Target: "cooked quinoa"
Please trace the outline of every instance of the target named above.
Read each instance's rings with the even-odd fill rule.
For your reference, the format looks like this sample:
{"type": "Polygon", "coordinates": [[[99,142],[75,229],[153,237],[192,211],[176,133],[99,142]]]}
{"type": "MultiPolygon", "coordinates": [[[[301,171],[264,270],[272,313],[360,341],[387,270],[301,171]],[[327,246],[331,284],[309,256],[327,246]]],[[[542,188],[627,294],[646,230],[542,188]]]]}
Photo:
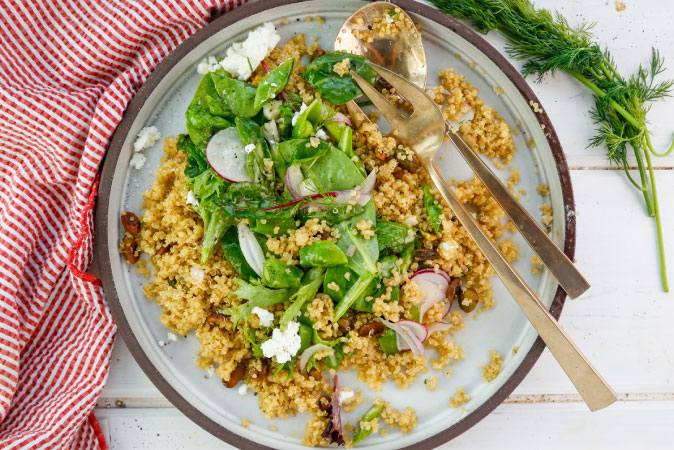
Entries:
{"type": "MultiPolygon", "coordinates": [[[[164,155],[151,188],[144,192],[142,227],[138,240],[139,250],[149,256],[150,273],[144,262],[137,269],[151,278],[144,288],[145,295],[161,307],[160,321],[173,332],[183,337],[193,331],[201,344],[196,364],[204,370],[213,371],[226,384],[243,369],[241,380],[257,395],[259,407],[266,418],[285,418],[307,411],[311,416],[305,427],[304,445],[325,446],[329,441],[321,436],[329,419],[323,404],[333,390],[322,362],[330,356],[329,351],[315,355],[320,370],[312,375],[298,370],[276,373],[268,358],[255,356],[250,341],[218,310],[239,306],[242,301],[235,296],[237,272],[218,247],[205,265],[200,262],[204,226],[200,217],[186,201],[188,197],[187,160],[185,154],[178,150],[175,137],[164,141],[164,155]]],[[[353,133],[354,158],[363,162],[367,171],[376,170],[377,180],[372,195],[378,216],[393,222],[404,222],[420,231],[419,248],[436,251],[437,258],[427,261],[415,261],[403,272],[393,271],[391,278],[382,281],[382,294],[364,299],[372,304],[372,313],[354,312],[347,317],[348,328],[335,319],[331,296],[319,292],[306,306],[306,315],[312,320],[315,333],[322,339],[343,341],[345,356],[339,368],[355,371],[359,379],[377,393],[388,380],[405,389],[430,370],[451,376],[453,365],[464,358],[464,349],[453,340],[454,334],[464,328],[463,313],[455,309],[444,319],[453,325],[450,330],[433,333],[423,345],[434,351],[429,358],[406,351],[388,355],[382,352],[375,336],[360,336],[357,331],[380,316],[393,322],[410,317],[421,297],[416,284],[410,281],[411,274],[425,266],[444,271],[452,277],[463,277],[466,287],[477,291],[481,310],[492,309],[494,302],[489,278],[495,274],[475,244],[438,194],[434,194],[442,209],[440,233],[434,232],[423,202],[423,186],[430,181],[426,172],[409,170],[412,154],[392,136],[384,136],[373,123],[363,122],[353,133]],[[400,301],[392,302],[393,288],[400,286],[400,301]]],[[[472,109],[474,117],[460,125],[464,137],[475,149],[503,165],[510,164],[515,150],[510,128],[494,109],[485,104],[474,87],[450,68],[440,73],[440,86],[432,91],[447,120],[459,120],[472,109]]],[[[292,266],[299,266],[302,248],[321,241],[337,242],[341,235],[324,220],[311,219],[282,234],[277,230],[266,241],[266,258],[273,257],[292,266]]],[[[455,183],[458,199],[472,208],[487,235],[496,241],[505,234],[504,213],[478,179],[455,183]]],[[[305,69],[300,62],[302,56],[314,54],[318,45],[307,46],[303,35],[297,35],[282,46],[271,51],[264,61],[270,70],[292,57],[296,61],[284,92],[297,94],[306,105],[319,96],[301,76],[305,69]]],[[[417,415],[410,406],[400,412],[379,398],[374,403],[385,405],[379,419],[359,423],[360,427],[385,432],[383,425],[407,433],[417,425],[417,415]]],[[[415,24],[382,18],[372,32],[392,34],[415,24]]],[[[507,238],[499,243],[500,249],[511,262],[518,257],[517,245],[507,238]]],[[[246,324],[254,336],[264,338],[264,328],[254,313],[246,324]]],[[[362,221],[357,224],[357,231],[367,240],[376,234],[372,222],[362,221]]],[[[442,304],[429,309],[422,321],[429,323],[442,319],[442,304]]],[[[342,406],[349,412],[363,403],[364,397],[360,390],[342,406]]],[[[462,387],[448,403],[455,409],[470,399],[462,387]]],[[[485,368],[485,379],[495,377],[501,362],[491,355],[491,361],[485,368]]],[[[278,320],[291,303],[287,301],[267,308],[278,320]]],[[[425,377],[426,388],[437,389],[437,375],[425,377]]],[[[260,66],[251,76],[252,83],[259,82],[265,72],[260,66]]],[[[519,173],[514,169],[508,185],[512,190],[519,180],[519,173]]],[[[345,59],[342,67],[334,67],[335,72],[349,73],[349,59],[345,59]]],[[[551,222],[550,207],[546,204],[544,222],[551,222]]],[[[337,292],[340,286],[333,282],[327,287],[337,292]]],[[[273,173],[273,166],[265,161],[268,171],[273,173]]],[[[351,274],[347,272],[344,277],[349,283],[351,274]]],[[[242,418],[243,427],[251,422],[242,418]]]]}
{"type": "Polygon", "coordinates": [[[483,373],[483,379],[488,382],[489,382],[495,379],[501,371],[501,366],[503,361],[503,357],[497,352],[493,350],[489,350],[490,361],[485,365],[478,365],[478,367],[482,369],[483,373]]]}

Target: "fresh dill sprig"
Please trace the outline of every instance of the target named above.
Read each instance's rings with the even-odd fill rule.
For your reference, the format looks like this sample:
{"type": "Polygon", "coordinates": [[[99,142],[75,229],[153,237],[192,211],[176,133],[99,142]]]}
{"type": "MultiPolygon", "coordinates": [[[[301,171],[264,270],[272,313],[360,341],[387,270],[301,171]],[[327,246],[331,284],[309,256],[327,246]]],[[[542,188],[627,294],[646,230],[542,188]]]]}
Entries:
{"type": "Polygon", "coordinates": [[[523,76],[536,76],[539,82],[546,74],[554,74],[558,69],[566,72],[592,91],[595,97],[595,104],[589,114],[597,126],[596,135],[590,140],[589,147],[605,146],[609,160],[623,168],[629,180],[643,195],[649,215],[655,217],[663,289],[668,292],[668,285],[659,206],[651,156],[662,157],[671,154],[674,149],[674,141],[664,152],[657,152],[652,145],[646,118],[651,102],[669,96],[674,83],[670,80],[656,82],[655,78],[664,71],[664,60],[654,48],[647,66],[639,66],[636,73],[626,78],[621,76],[609,52],[601,48],[593,39],[591,32],[592,23],[573,28],[561,14],[534,8],[529,0],[429,0],[440,10],[461,19],[466,19],[479,31],[483,33],[496,30],[508,39],[507,53],[513,58],[524,61],[523,76]],[[630,173],[627,158],[631,151],[637,162],[639,179],[635,180],[630,173]]]}

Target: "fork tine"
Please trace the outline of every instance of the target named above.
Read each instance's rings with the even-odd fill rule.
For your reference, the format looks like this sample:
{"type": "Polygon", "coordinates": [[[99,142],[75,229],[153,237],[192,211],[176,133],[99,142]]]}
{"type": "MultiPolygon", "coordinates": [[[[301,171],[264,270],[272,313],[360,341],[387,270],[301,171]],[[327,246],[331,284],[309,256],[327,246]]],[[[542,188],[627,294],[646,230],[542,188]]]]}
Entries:
{"type": "Polygon", "coordinates": [[[370,62],[369,64],[375,71],[380,76],[384,79],[401,95],[412,105],[415,111],[427,111],[427,108],[435,108],[439,110],[437,105],[422,89],[395,73],[385,68],[370,62]]]}
{"type": "Polygon", "coordinates": [[[407,118],[379,92],[371,85],[355,72],[351,71],[351,75],[364,93],[372,102],[379,111],[387,120],[391,125],[395,129],[401,126],[407,118]]]}

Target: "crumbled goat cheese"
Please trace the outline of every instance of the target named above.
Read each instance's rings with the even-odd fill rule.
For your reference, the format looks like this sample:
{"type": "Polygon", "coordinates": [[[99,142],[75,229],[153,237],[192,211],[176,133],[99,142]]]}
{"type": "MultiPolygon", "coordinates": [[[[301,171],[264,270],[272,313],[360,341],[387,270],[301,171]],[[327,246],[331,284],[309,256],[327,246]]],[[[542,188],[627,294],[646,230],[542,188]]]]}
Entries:
{"type": "Polygon", "coordinates": [[[135,153],[132,157],[129,164],[132,168],[138,170],[142,169],[146,161],[146,157],[143,154],[139,153],[135,153]]]}
{"type": "Polygon", "coordinates": [[[409,216],[405,219],[404,219],[403,223],[409,226],[415,226],[418,224],[418,220],[416,216],[414,215],[410,216],[409,216]]]}
{"type": "Polygon", "coordinates": [[[211,72],[215,72],[219,67],[219,63],[214,56],[210,56],[200,62],[197,66],[197,73],[204,75],[211,72]]]}
{"type": "Polygon", "coordinates": [[[204,270],[201,269],[193,265],[190,269],[190,276],[195,280],[199,282],[202,282],[204,278],[204,270]]]}
{"type": "Polygon", "coordinates": [[[209,366],[207,370],[207,374],[209,378],[215,375],[215,369],[211,366],[209,366]]]}
{"type": "Polygon", "coordinates": [[[164,340],[160,340],[159,339],[158,344],[160,347],[164,347],[164,346],[168,345],[168,342],[162,341],[164,340]]]}
{"type": "Polygon", "coordinates": [[[186,204],[189,205],[193,205],[194,207],[198,207],[199,205],[199,203],[195,196],[194,192],[191,190],[190,190],[187,195],[186,204]]]}
{"type": "Polygon", "coordinates": [[[255,314],[258,316],[261,326],[268,327],[272,325],[274,320],[274,314],[265,309],[258,307],[254,307],[250,313],[255,314]]]}
{"type": "Polygon", "coordinates": [[[292,119],[292,126],[295,126],[301,114],[307,109],[307,105],[303,103],[302,104],[299,111],[296,111],[292,119]]]}
{"type": "Polygon", "coordinates": [[[244,148],[244,149],[246,153],[250,153],[255,150],[256,146],[257,145],[250,143],[252,144],[247,144],[244,148]]]}
{"type": "Polygon", "coordinates": [[[171,341],[176,342],[177,340],[177,335],[171,332],[168,332],[168,340],[171,341]]]}
{"type": "Polygon", "coordinates": [[[243,42],[234,43],[228,48],[225,58],[220,62],[220,66],[231,75],[243,81],[249,78],[254,70],[258,67],[260,63],[273,48],[280,42],[280,37],[277,33],[273,23],[267,22],[261,26],[251,31],[243,42]]]}
{"type": "Polygon", "coordinates": [[[340,388],[339,395],[339,403],[342,404],[344,403],[355,395],[353,391],[351,390],[341,390],[340,388]]]}
{"type": "Polygon", "coordinates": [[[243,396],[246,395],[248,389],[248,385],[244,383],[238,388],[238,391],[239,395],[243,396]]]}
{"type": "Polygon", "coordinates": [[[152,126],[141,129],[134,144],[134,151],[139,152],[145,149],[152,147],[160,138],[160,134],[156,126],[152,126]]]}
{"type": "Polygon", "coordinates": [[[280,364],[290,361],[293,356],[296,355],[301,345],[301,340],[298,333],[299,327],[299,322],[291,321],[283,331],[278,328],[273,329],[272,338],[264,342],[261,347],[264,356],[268,358],[275,358],[277,363],[280,364]]]}
{"type": "Polygon", "coordinates": [[[325,131],[321,128],[315,133],[315,137],[316,137],[319,139],[327,141],[329,138],[325,131]]]}

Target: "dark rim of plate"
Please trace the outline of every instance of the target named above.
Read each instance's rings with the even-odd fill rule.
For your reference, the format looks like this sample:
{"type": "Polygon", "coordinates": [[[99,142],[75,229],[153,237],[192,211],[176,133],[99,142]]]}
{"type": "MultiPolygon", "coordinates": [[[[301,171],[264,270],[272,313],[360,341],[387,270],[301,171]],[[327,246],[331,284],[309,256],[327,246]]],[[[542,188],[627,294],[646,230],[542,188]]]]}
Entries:
{"type": "MultiPolygon", "coordinates": [[[[249,16],[284,5],[301,2],[303,0],[267,0],[252,2],[216,18],[181,44],[155,68],[128,106],[120,123],[114,134],[103,165],[95,219],[95,240],[93,272],[100,274],[107,300],[120,332],[130,351],[144,372],[166,398],[190,419],[215,436],[238,448],[269,448],[249,440],[229,430],[210,419],[181,396],[167,381],[151,362],[134,335],[119,301],[108,256],[108,220],[117,221],[118,217],[108,218],[107,213],[115,167],[124,141],[140,109],[154,89],[175,64],[201,43],[219,31],[249,16]]],[[[478,408],[450,427],[426,439],[405,448],[424,449],[434,448],[458,436],[476,424],[504,401],[530,371],[545,347],[543,341],[538,337],[520,365],[499,389],[478,408]]],[[[408,12],[422,16],[443,26],[462,37],[491,59],[517,88],[522,96],[529,102],[540,103],[531,89],[519,73],[502,55],[475,32],[459,21],[435,9],[412,0],[393,0],[393,2],[408,12]]],[[[553,154],[561,184],[565,211],[574,211],[574,200],[569,171],[560,142],[547,114],[543,111],[537,114],[538,122],[545,126],[546,136],[553,154]]],[[[573,260],[576,241],[576,225],[574,215],[569,215],[565,221],[565,235],[564,250],[567,256],[573,260]]],[[[566,296],[565,292],[558,286],[550,310],[553,316],[559,319],[566,296]]]]}

